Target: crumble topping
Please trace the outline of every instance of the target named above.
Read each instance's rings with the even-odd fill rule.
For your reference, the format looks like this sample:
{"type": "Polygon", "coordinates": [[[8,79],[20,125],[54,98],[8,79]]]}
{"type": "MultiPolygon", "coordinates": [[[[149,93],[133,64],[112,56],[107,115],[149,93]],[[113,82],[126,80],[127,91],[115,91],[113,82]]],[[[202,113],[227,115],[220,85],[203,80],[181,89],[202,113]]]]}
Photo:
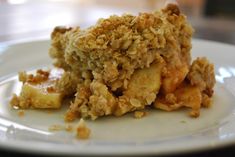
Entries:
{"type": "Polygon", "coordinates": [[[25,82],[37,84],[44,81],[48,80],[50,72],[49,71],[45,71],[41,69],[40,69],[36,71],[36,75],[31,74],[27,74],[24,70],[23,72],[19,72],[19,81],[23,82],[24,84],[25,82]]]}
{"type": "MultiPolygon", "coordinates": [[[[182,107],[186,107],[191,108],[189,115],[193,117],[199,117],[201,107],[210,107],[212,99],[213,89],[215,82],[214,65],[209,62],[205,57],[200,57],[191,62],[191,40],[194,30],[187,21],[186,16],[181,13],[177,5],[171,3],[161,10],[151,13],[141,13],[137,16],[126,14],[119,16],[113,15],[106,19],[101,19],[93,26],[86,29],[81,29],[78,27],[56,27],[51,35],[51,45],[49,54],[53,61],[54,66],[63,70],[60,76],[55,78],[53,85],[44,85],[47,95],[58,93],[56,105],[50,105],[51,101],[45,106],[40,103],[33,102],[32,96],[24,96],[24,87],[19,98],[15,94],[11,100],[11,104],[15,104],[21,108],[27,108],[33,106],[36,108],[45,108],[50,107],[59,108],[63,97],[75,97],[65,115],[65,121],[72,121],[78,118],[90,118],[93,120],[99,117],[110,115],[121,116],[129,112],[135,111],[134,115],[137,119],[146,115],[140,111],[149,106],[168,111],[176,110],[182,107]]],[[[49,81],[51,72],[38,70],[35,75],[27,74],[24,72],[19,73],[19,79],[24,85],[31,84],[38,84],[49,81]]],[[[82,119],[80,126],[77,130],[81,134],[88,134],[89,130],[86,127],[82,119]]],[[[28,91],[32,91],[31,87],[28,91]]]]}

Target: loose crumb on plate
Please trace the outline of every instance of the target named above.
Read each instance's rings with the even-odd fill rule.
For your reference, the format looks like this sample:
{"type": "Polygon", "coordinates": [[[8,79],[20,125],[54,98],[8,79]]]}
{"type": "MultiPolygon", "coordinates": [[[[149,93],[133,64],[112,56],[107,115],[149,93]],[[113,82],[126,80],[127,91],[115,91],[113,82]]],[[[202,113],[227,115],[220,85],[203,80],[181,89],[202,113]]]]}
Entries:
{"type": "Polygon", "coordinates": [[[184,120],[179,121],[182,123],[186,123],[186,121],[184,120]]]}
{"type": "Polygon", "coordinates": [[[65,127],[61,125],[55,124],[57,125],[53,125],[49,126],[48,130],[51,131],[60,131],[64,130],[65,127]]]}
{"type": "Polygon", "coordinates": [[[89,139],[91,132],[91,131],[86,125],[84,120],[82,119],[81,118],[78,124],[77,130],[77,134],[76,135],[78,139],[89,139]]]}
{"type": "Polygon", "coordinates": [[[65,126],[65,130],[68,132],[72,132],[73,130],[73,125],[72,125],[69,124],[65,126]]]}
{"type": "Polygon", "coordinates": [[[144,117],[144,115],[145,117],[147,113],[143,111],[135,111],[134,114],[134,118],[139,119],[144,117]]]}
{"type": "Polygon", "coordinates": [[[17,95],[15,94],[13,94],[13,96],[11,100],[10,99],[10,104],[13,106],[17,106],[19,103],[19,99],[17,95]]]}
{"type": "Polygon", "coordinates": [[[47,129],[52,132],[55,131],[63,131],[72,132],[74,127],[73,125],[69,124],[65,125],[61,125],[55,124],[56,125],[52,125],[47,129]]]}
{"type": "Polygon", "coordinates": [[[49,109],[45,111],[46,113],[51,114],[53,113],[53,111],[49,109]]]}
{"type": "Polygon", "coordinates": [[[25,113],[23,110],[19,110],[18,112],[18,116],[21,117],[22,117],[26,114],[25,113]]]}

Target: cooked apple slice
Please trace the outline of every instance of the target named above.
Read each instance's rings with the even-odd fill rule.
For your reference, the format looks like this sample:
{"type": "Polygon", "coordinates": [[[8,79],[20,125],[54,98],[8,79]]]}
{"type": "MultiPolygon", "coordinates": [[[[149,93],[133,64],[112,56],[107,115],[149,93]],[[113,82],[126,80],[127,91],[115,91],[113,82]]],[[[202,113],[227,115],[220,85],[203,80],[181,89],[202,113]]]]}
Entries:
{"type": "Polygon", "coordinates": [[[167,111],[171,111],[176,110],[182,107],[188,107],[192,109],[189,114],[192,117],[197,117],[200,115],[200,111],[202,100],[202,95],[199,88],[197,86],[193,86],[189,84],[184,84],[180,86],[174,93],[170,94],[173,98],[169,98],[167,95],[164,97],[158,97],[154,103],[154,107],[157,108],[167,111]]]}
{"type": "Polygon", "coordinates": [[[189,68],[186,64],[184,65],[183,65],[179,68],[171,68],[167,67],[167,73],[165,77],[163,77],[162,84],[162,92],[166,94],[169,93],[174,92],[177,87],[182,83],[186,76],[189,70],[189,68]]]}
{"type": "Polygon", "coordinates": [[[142,69],[139,69],[134,72],[131,78],[127,87],[127,90],[123,92],[123,95],[119,97],[119,102],[120,102],[117,107],[115,113],[115,115],[119,116],[127,112],[133,111],[131,110],[134,109],[143,109],[145,105],[149,105],[154,101],[159,90],[161,85],[161,72],[162,68],[164,65],[164,61],[160,59],[160,62],[155,62],[150,65],[150,67],[142,69]]]}
{"type": "Polygon", "coordinates": [[[20,108],[30,108],[28,107],[45,109],[54,108],[60,108],[63,96],[63,94],[56,90],[55,86],[56,82],[56,80],[60,78],[63,72],[58,69],[54,69],[49,72],[47,71],[38,70],[36,74],[36,75],[29,74],[28,76],[25,72],[24,72],[20,74],[20,78],[19,78],[23,83],[22,89],[19,98],[15,95],[10,103],[14,106],[18,106],[20,108]]]}
{"type": "Polygon", "coordinates": [[[135,71],[130,80],[129,83],[127,90],[124,93],[124,95],[126,95],[138,98],[142,97],[144,95],[153,93],[156,95],[160,87],[161,83],[161,70],[164,64],[156,62],[154,63],[152,63],[149,68],[139,69],[135,71]]]}

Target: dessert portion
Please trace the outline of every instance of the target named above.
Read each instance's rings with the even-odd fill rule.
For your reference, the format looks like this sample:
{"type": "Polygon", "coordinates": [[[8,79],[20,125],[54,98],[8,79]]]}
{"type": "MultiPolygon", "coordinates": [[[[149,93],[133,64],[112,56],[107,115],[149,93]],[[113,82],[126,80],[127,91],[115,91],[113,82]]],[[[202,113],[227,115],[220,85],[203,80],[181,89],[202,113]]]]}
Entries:
{"type": "MultiPolygon", "coordinates": [[[[214,67],[206,58],[197,58],[191,65],[191,41],[193,30],[186,18],[180,11],[177,5],[169,4],[166,7],[159,11],[152,13],[141,13],[137,16],[126,14],[119,16],[113,15],[106,19],[101,19],[93,26],[87,29],[59,27],[55,28],[51,35],[51,46],[49,53],[54,62],[55,67],[63,69],[63,73],[61,77],[55,81],[54,89],[64,97],[70,97],[76,95],[66,114],[65,119],[71,121],[77,118],[88,118],[95,119],[102,116],[112,115],[121,116],[128,112],[137,111],[142,110],[148,106],[170,111],[183,107],[187,107],[191,108],[190,115],[193,117],[199,117],[201,107],[208,107],[211,103],[211,99],[215,82],[214,67]]],[[[24,87],[20,93],[24,93],[24,87]]],[[[42,104],[40,108],[44,108],[42,104]]],[[[18,99],[21,99],[21,94],[18,99]]],[[[17,106],[22,107],[22,105],[17,106]]]]}

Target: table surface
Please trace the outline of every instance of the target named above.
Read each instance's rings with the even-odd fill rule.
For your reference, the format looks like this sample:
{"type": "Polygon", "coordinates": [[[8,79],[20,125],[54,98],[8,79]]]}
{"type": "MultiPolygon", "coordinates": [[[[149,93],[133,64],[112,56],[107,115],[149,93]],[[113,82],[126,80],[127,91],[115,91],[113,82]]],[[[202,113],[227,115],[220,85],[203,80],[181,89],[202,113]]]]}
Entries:
{"type": "MultiPolygon", "coordinates": [[[[23,4],[9,4],[4,0],[0,0],[0,43],[16,40],[27,39],[49,38],[50,33],[53,28],[58,25],[62,25],[64,26],[68,25],[73,26],[78,25],[84,28],[94,24],[99,17],[107,17],[112,14],[121,14],[124,12],[136,13],[140,11],[145,11],[149,9],[145,8],[141,10],[136,10],[132,8],[116,8],[99,5],[89,5],[80,3],[70,2],[39,1],[33,1],[23,4]]],[[[226,19],[214,18],[193,18],[189,17],[189,19],[196,31],[194,37],[198,38],[218,41],[227,43],[231,44],[235,44],[235,21],[226,19]]],[[[179,155],[182,156],[204,157],[211,156],[235,156],[235,146],[230,146],[228,147],[222,148],[215,150],[179,155]]],[[[0,149],[1,156],[17,156],[19,155],[30,156],[33,154],[23,154],[19,152],[16,152],[0,149]]]]}

